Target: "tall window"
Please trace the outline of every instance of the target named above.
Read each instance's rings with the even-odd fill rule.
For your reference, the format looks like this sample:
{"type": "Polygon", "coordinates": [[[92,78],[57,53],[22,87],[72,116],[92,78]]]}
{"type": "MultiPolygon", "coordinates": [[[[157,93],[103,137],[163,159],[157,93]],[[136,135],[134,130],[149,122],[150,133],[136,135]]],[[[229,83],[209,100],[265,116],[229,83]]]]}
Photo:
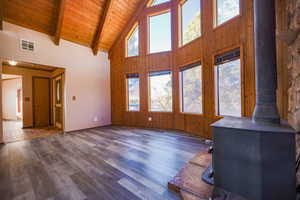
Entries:
{"type": "Polygon", "coordinates": [[[170,51],[171,49],[171,17],[170,12],[167,12],[162,14],[149,17],[149,47],[150,45],[149,50],[150,53],[154,53],[166,51],[170,51]]]}
{"type": "Polygon", "coordinates": [[[200,5],[200,0],[186,0],[181,6],[181,45],[183,45],[197,38],[201,35],[201,15],[200,10],[201,12],[200,5]]]}
{"type": "Polygon", "coordinates": [[[240,53],[240,49],[235,50],[221,55],[216,56],[215,60],[216,90],[216,95],[217,103],[216,105],[217,115],[226,116],[235,116],[239,117],[242,115],[241,106],[241,72],[240,53]]]}
{"type": "Polygon", "coordinates": [[[202,113],[202,68],[200,63],[196,63],[196,64],[191,65],[181,69],[181,94],[182,112],[187,113],[203,114],[202,113]]]}
{"type": "Polygon", "coordinates": [[[149,77],[150,105],[150,111],[159,112],[172,112],[172,75],[170,71],[161,71],[157,72],[153,72],[149,73],[149,77]]]}
{"type": "Polygon", "coordinates": [[[139,75],[137,74],[129,74],[126,76],[127,88],[127,110],[130,111],[139,111],[140,109],[140,103],[139,86],[139,75]]]}
{"type": "Polygon", "coordinates": [[[240,11],[240,6],[239,4],[240,0],[215,0],[216,2],[216,25],[218,25],[222,24],[227,21],[236,16],[239,15],[240,11]]]}
{"type": "Polygon", "coordinates": [[[150,0],[149,6],[154,6],[164,3],[171,1],[169,0],[150,0]]]}
{"type": "Polygon", "coordinates": [[[139,28],[137,24],[130,33],[130,34],[127,39],[126,41],[127,49],[127,57],[138,56],[139,54],[139,28]]]}

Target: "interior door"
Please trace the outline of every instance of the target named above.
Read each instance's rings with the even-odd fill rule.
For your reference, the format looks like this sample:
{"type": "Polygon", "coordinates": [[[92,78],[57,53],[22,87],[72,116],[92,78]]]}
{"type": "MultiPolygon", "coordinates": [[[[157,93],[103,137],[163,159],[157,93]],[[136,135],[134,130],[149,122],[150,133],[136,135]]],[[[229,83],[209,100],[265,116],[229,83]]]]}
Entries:
{"type": "Polygon", "coordinates": [[[33,77],[33,101],[34,121],[34,127],[48,127],[50,124],[50,80],[49,78],[39,77],[33,77]]]}

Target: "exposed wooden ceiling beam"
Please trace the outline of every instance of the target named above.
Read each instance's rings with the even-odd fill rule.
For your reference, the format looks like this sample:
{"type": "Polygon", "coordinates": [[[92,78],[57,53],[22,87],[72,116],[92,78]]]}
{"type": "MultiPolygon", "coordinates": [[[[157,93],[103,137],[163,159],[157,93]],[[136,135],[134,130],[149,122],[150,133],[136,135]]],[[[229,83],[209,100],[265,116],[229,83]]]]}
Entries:
{"type": "Polygon", "coordinates": [[[58,18],[57,22],[56,29],[54,37],[54,43],[57,45],[59,45],[61,36],[61,32],[62,28],[64,15],[65,11],[65,7],[66,3],[67,0],[60,0],[59,10],[58,14],[58,18]]]}
{"type": "Polygon", "coordinates": [[[4,30],[3,29],[3,25],[4,15],[4,0],[0,0],[0,31],[4,30]]]}
{"type": "Polygon", "coordinates": [[[92,44],[92,48],[94,55],[97,55],[99,44],[103,30],[104,25],[107,18],[108,12],[110,9],[113,0],[106,0],[103,13],[101,17],[97,28],[97,32],[96,33],[92,44]]]}

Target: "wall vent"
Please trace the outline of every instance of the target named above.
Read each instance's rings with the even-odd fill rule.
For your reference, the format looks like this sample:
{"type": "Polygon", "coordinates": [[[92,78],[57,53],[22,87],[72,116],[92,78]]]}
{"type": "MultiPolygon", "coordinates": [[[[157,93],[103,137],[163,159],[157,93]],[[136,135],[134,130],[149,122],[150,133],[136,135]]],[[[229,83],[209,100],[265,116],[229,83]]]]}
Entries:
{"type": "Polygon", "coordinates": [[[20,47],[22,51],[33,52],[35,51],[35,43],[32,41],[21,39],[20,42],[20,47]]]}

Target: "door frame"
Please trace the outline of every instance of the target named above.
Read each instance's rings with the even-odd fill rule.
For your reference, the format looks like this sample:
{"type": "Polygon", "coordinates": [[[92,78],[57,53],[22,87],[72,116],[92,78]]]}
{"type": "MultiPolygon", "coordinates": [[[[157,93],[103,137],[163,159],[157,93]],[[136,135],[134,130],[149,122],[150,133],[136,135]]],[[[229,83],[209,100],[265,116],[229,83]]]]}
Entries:
{"type": "Polygon", "coordinates": [[[36,124],[35,109],[35,91],[34,87],[35,87],[34,79],[46,79],[48,80],[49,88],[49,106],[48,104],[49,113],[48,126],[52,125],[51,124],[51,79],[48,77],[36,76],[32,76],[32,107],[33,119],[32,117],[33,121],[33,127],[36,128],[36,124]]]}
{"type": "Polygon", "coordinates": [[[65,111],[64,107],[65,103],[64,98],[65,100],[65,82],[64,78],[65,76],[65,72],[63,72],[51,78],[52,90],[52,96],[51,100],[52,104],[52,109],[51,114],[52,112],[52,118],[54,127],[57,127],[64,130],[65,119],[64,116],[65,111]],[[59,106],[57,106],[56,101],[56,82],[57,80],[61,80],[61,100],[59,106]],[[56,120],[56,107],[60,107],[62,112],[61,114],[62,120],[61,124],[57,125],[56,120]]]}
{"type": "MultiPolygon", "coordinates": [[[[63,118],[62,133],[66,132],[65,131],[66,112],[66,101],[67,103],[66,94],[66,86],[65,82],[66,78],[66,69],[65,67],[51,66],[57,68],[62,70],[63,74],[62,72],[63,87],[62,89],[63,91],[63,100],[62,98],[63,108],[62,110],[63,114],[63,118]]],[[[2,109],[2,85],[0,80],[0,144],[5,143],[3,135],[4,132],[3,128],[2,109]]],[[[4,58],[0,56],[0,79],[2,79],[2,74],[3,70],[4,62],[8,60],[15,60],[15,58],[4,58]]],[[[22,97],[23,99],[23,107],[24,105],[24,92],[22,97]]],[[[30,61],[28,62],[26,60],[23,62],[31,63],[30,61]]],[[[19,61],[21,60],[17,60],[15,61],[19,61]]],[[[37,63],[33,63],[31,64],[35,64],[37,63]]],[[[50,111],[50,115],[52,114],[50,111]]],[[[24,117],[23,116],[23,119],[24,121],[24,117]]],[[[52,65],[48,65],[50,66],[52,65]]],[[[22,89],[24,89],[23,87],[22,89]]],[[[24,110],[22,111],[24,112],[24,110]]],[[[24,115],[24,113],[22,114],[24,115]]]]}

